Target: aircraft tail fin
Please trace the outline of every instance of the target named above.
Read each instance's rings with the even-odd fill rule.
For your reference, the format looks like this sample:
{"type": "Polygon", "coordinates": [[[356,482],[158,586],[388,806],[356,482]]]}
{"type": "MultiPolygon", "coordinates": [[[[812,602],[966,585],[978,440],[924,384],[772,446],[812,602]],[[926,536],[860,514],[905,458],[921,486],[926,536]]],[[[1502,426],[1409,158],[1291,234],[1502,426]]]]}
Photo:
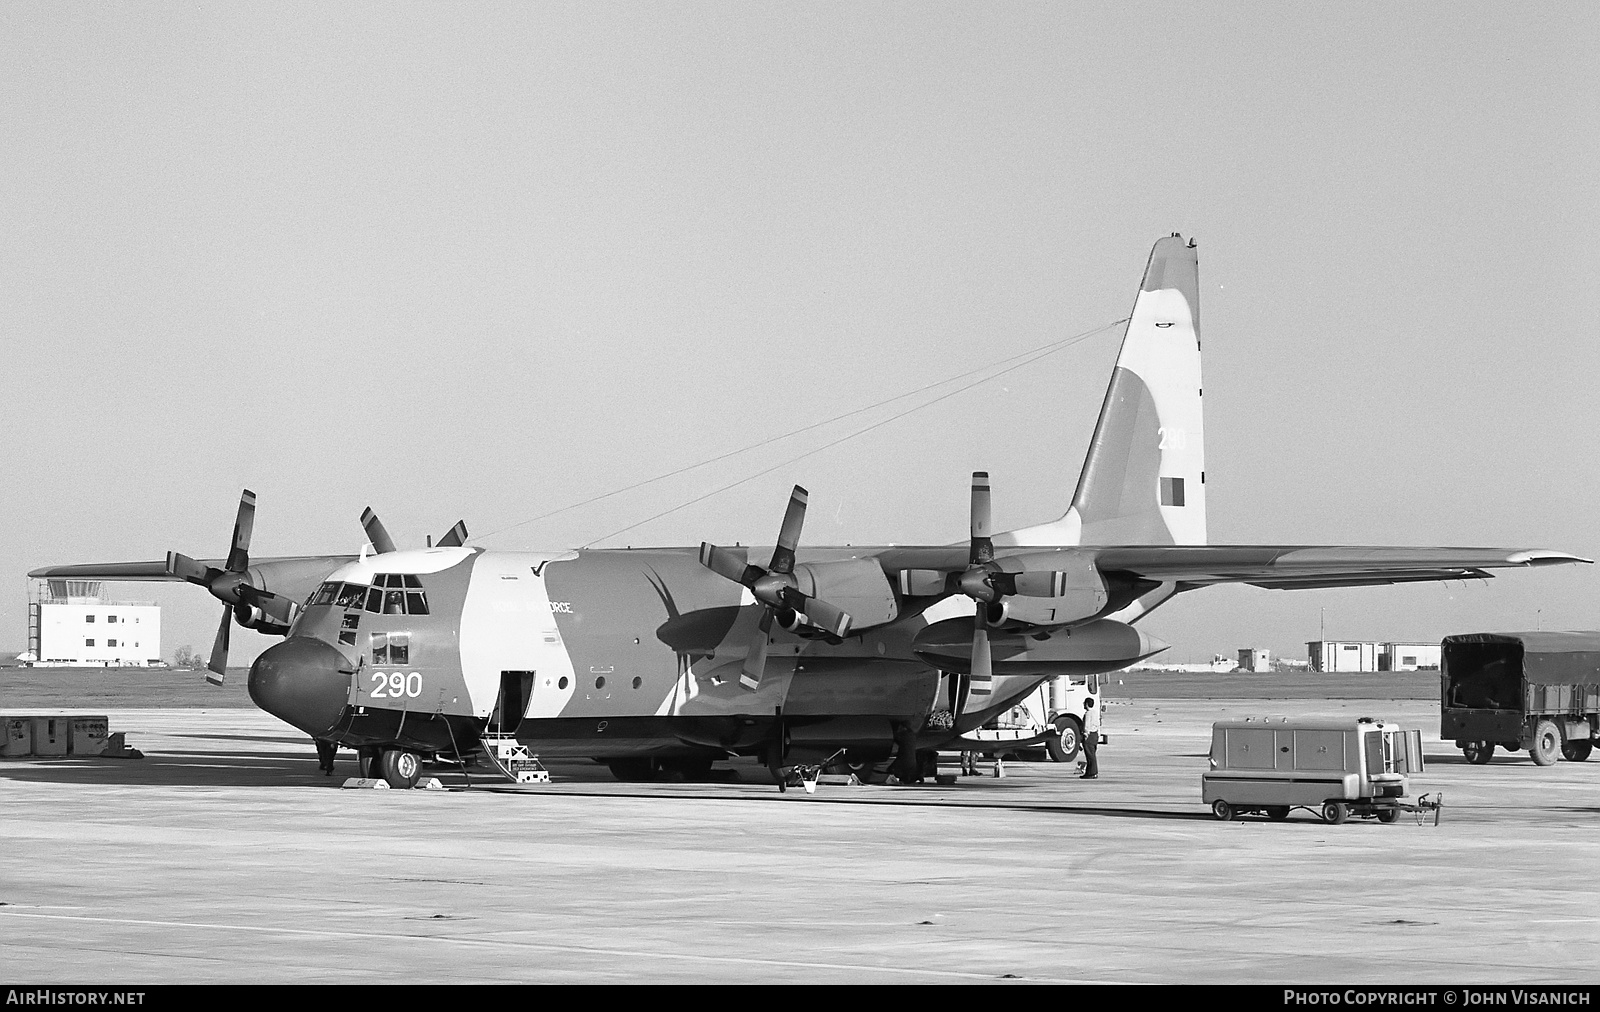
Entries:
{"type": "Polygon", "coordinates": [[[1156,242],[1129,319],[1119,355],[1070,508],[1055,522],[995,537],[995,544],[1028,545],[1207,544],[1197,258],[1196,246],[1176,233],[1156,242]]]}

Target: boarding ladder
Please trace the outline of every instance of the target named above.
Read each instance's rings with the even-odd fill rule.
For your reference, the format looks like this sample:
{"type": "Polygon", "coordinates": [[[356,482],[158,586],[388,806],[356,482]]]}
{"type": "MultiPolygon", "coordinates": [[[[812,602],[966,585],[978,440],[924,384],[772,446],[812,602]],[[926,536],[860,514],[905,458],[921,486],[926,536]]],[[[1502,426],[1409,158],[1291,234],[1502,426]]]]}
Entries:
{"type": "Polygon", "coordinates": [[[485,733],[480,738],[489,763],[511,782],[518,784],[549,783],[551,778],[538,759],[514,735],[485,733]]]}

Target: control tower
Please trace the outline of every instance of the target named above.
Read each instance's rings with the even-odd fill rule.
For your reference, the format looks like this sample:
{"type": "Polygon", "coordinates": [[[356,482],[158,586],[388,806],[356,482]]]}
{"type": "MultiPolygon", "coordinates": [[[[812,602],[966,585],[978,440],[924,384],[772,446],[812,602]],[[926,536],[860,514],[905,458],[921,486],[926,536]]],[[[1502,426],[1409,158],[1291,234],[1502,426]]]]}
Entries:
{"type": "Polygon", "coordinates": [[[18,660],[36,667],[140,667],[161,666],[160,607],[152,602],[112,601],[101,599],[101,582],[55,579],[30,583],[28,618],[28,650],[18,660]]]}

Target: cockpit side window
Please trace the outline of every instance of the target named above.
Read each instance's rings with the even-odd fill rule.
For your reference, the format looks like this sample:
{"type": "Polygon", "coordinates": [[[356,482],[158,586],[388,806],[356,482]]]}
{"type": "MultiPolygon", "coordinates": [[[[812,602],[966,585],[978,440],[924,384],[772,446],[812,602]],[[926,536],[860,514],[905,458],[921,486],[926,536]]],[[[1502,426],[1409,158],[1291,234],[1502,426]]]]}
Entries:
{"type": "Polygon", "coordinates": [[[309,606],[315,606],[332,604],[339,592],[340,584],[335,581],[322,583],[309,602],[309,606]]]}
{"type": "Polygon", "coordinates": [[[362,585],[346,583],[341,586],[335,603],[337,607],[346,608],[361,608],[368,588],[362,585]]]}

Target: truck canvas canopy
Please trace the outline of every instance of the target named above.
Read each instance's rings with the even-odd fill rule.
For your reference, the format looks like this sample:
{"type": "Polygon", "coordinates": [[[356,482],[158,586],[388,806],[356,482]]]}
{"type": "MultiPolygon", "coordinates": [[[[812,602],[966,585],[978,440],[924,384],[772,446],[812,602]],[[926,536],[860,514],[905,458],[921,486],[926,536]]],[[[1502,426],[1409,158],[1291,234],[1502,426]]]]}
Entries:
{"type": "Polygon", "coordinates": [[[1445,637],[1442,651],[1445,676],[1461,698],[1454,705],[1499,707],[1516,706],[1519,676],[1531,685],[1600,684],[1600,631],[1538,631],[1534,632],[1477,633],[1445,637]]]}

